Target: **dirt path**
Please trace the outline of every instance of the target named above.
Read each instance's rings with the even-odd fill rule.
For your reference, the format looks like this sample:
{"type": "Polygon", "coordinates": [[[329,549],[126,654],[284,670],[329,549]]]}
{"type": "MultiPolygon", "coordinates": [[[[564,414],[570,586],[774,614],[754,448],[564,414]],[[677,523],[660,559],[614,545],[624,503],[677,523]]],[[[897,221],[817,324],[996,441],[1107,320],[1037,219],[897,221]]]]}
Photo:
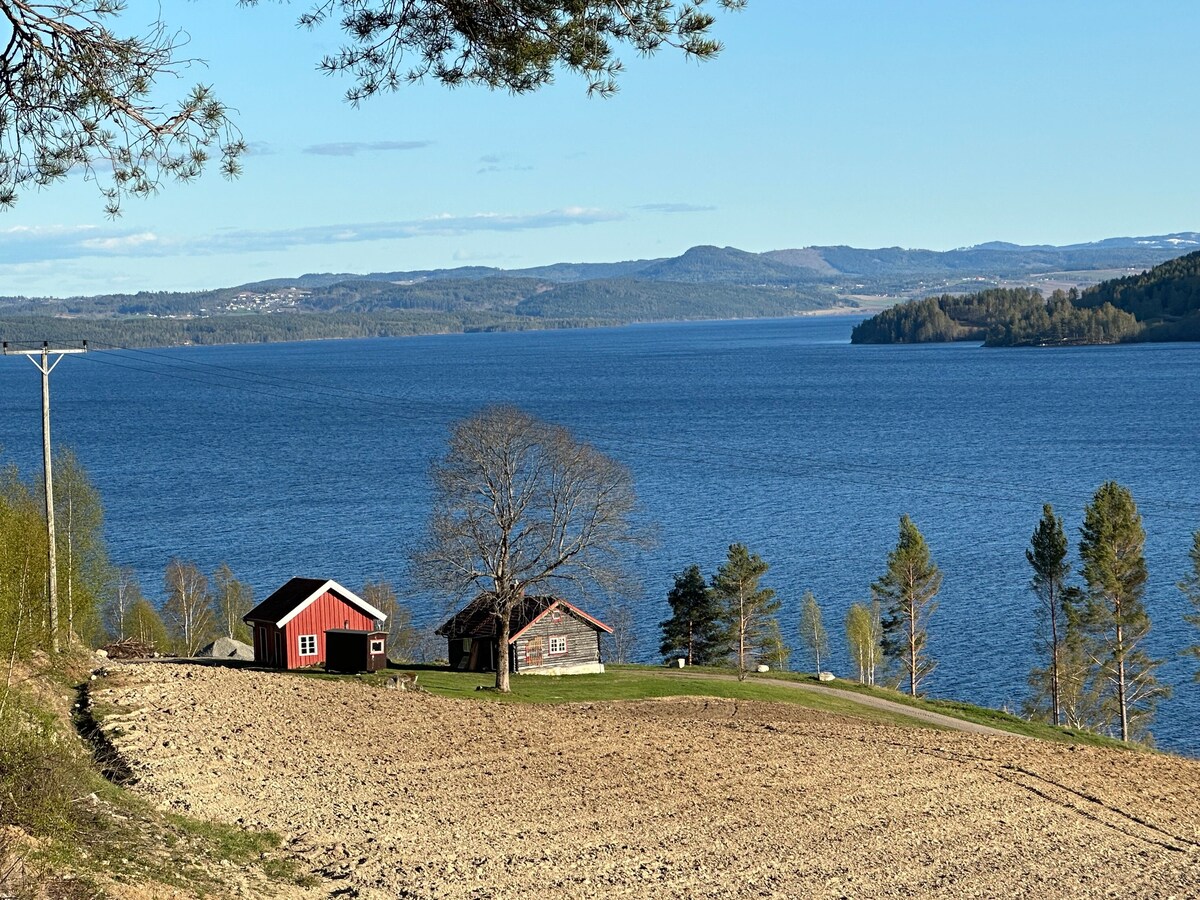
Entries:
{"type": "MultiPolygon", "coordinates": [[[[1018,738],[1022,736],[989,726],[976,723],[887,699],[826,686],[772,678],[755,675],[752,682],[756,684],[768,684],[835,698],[925,722],[946,730],[1008,738],[1018,738]]],[[[677,673],[672,677],[689,677],[732,681],[737,680],[737,676],[712,673],[677,673]]]]}
{"type": "Polygon", "coordinates": [[[278,831],[322,882],[310,897],[405,898],[749,898],[1190,898],[1200,896],[1200,763],[1172,757],[1047,744],[1018,738],[894,728],[811,711],[798,705],[697,698],[544,707],[450,699],[282,674],[181,665],[126,665],[93,684],[96,700],[128,708],[115,741],[141,779],[137,789],[162,807],[278,831]]]}

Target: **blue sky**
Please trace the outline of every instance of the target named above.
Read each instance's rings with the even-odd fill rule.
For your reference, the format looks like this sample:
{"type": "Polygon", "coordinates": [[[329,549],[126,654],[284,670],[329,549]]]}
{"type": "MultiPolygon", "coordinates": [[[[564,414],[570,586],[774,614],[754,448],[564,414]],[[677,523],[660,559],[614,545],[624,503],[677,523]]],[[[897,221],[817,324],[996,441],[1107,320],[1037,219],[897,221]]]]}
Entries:
{"type": "MultiPolygon", "coordinates": [[[[514,268],[560,261],[602,261],[675,255],[696,244],[729,245],[752,251],[829,244],[949,248],[992,240],[1051,244],[1200,229],[1200,184],[1193,176],[1200,128],[1195,91],[1195,35],[1200,32],[1200,4],[1159,1],[1140,10],[1118,2],[1007,3],[751,0],[744,12],[720,15],[716,32],[727,48],[715,61],[697,64],[667,50],[646,61],[630,54],[618,96],[589,100],[583,83],[565,74],[539,94],[516,97],[479,88],[445,89],[431,82],[349,107],[341,98],[349,83],[314,71],[317,59],[337,46],[335,30],[301,31],[293,23],[302,6],[268,3],[251,8],[211,1],[162,3],[162,17],[190,35],[188,54],[208,61],[186,72],[178,91],[198,80],[215,85],[253,149],[242,178],[227,183],[214,170],[192,185],[169,185],[156,198],[128,201],[120,220],[107,221],[95,187],[78,180],[25,194],[13,210],[0,213],[0,294],[53,295],[216,287],[308,272],[364,272],[474,265],[514,268]]],[[[124,19],[135,25],[159,6],[135,0],[124,19]]]]}

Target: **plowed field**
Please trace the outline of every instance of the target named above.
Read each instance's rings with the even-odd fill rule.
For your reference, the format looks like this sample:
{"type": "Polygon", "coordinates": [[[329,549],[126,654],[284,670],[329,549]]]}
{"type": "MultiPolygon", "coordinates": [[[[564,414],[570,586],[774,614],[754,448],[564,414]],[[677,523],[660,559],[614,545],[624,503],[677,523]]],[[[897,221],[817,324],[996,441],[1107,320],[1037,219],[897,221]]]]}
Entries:
{"type": "Polygon", "coordinates": [[[286,848],[322,879],[311,897],[412,898],[774,897],[1200,898],[1200,763],[1173,757],[874,725],[782,704],[696,698],[557,706],[513,705],[380,690],[360,684],[213,667],[143,664],[111,666],[114,676],[93,683],[94,700],[127,708],[114,741],[141,780],[137,788],[164,807],[281,832],[286,848]]]}

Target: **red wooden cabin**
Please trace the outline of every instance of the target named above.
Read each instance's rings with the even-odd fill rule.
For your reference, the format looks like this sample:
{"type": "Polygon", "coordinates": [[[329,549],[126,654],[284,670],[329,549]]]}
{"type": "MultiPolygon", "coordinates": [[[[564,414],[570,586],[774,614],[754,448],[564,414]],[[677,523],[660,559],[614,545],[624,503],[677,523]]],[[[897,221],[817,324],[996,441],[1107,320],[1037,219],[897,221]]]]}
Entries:
{"type": "Polygon", "coordinates": [[[246,614],[243,619],[252,629],[255,661],[260,665],[286,669],[296,669],[324,663],[326,659],[326,632],[332,629],[350,629],[373,632],[382,628],[386,615],[334,580],[295,577],[289,581],[246,614]]]}

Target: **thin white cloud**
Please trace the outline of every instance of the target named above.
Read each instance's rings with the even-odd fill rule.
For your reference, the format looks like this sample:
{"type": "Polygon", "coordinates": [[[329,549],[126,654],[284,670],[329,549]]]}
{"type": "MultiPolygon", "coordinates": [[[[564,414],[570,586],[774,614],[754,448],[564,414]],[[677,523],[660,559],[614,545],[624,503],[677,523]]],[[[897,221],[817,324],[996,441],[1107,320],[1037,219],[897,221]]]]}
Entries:
{"type": "Polygon", "coordinates": [[[448,214],[405,221],[336,224],[269,230],[229,229],[205,235],[187,236],[92,226],[16,227],[0,231],[0,263],[29,263],[55,259],[163,257],[187,255],[233,254],[290,249],[296,247],[432,237],[454,237],[483,232],[510,232],[590,225],[618,221],[627,217],[622,212],[590,207],[574,206],[534,213],[479,213],[467,215],[448,214]]]}
{"type": "Polygon", "coordinates": [[[686,203],[653,203],[636,206],[637,209],[647,212],[669,214],[682,214],[715,211],[717,207],[709,205],[701,205],[686,203]]]}
{"type": "Polygon", "coordinates": [[[421,149],[431,145],[432,141],[378,141],[376,142],[339,142],[318,144],[305,147],[303,152],[309,154],[340,157],[354,156],[360,153],[369,152],[380,152],[403,151],[421,149]]]}

